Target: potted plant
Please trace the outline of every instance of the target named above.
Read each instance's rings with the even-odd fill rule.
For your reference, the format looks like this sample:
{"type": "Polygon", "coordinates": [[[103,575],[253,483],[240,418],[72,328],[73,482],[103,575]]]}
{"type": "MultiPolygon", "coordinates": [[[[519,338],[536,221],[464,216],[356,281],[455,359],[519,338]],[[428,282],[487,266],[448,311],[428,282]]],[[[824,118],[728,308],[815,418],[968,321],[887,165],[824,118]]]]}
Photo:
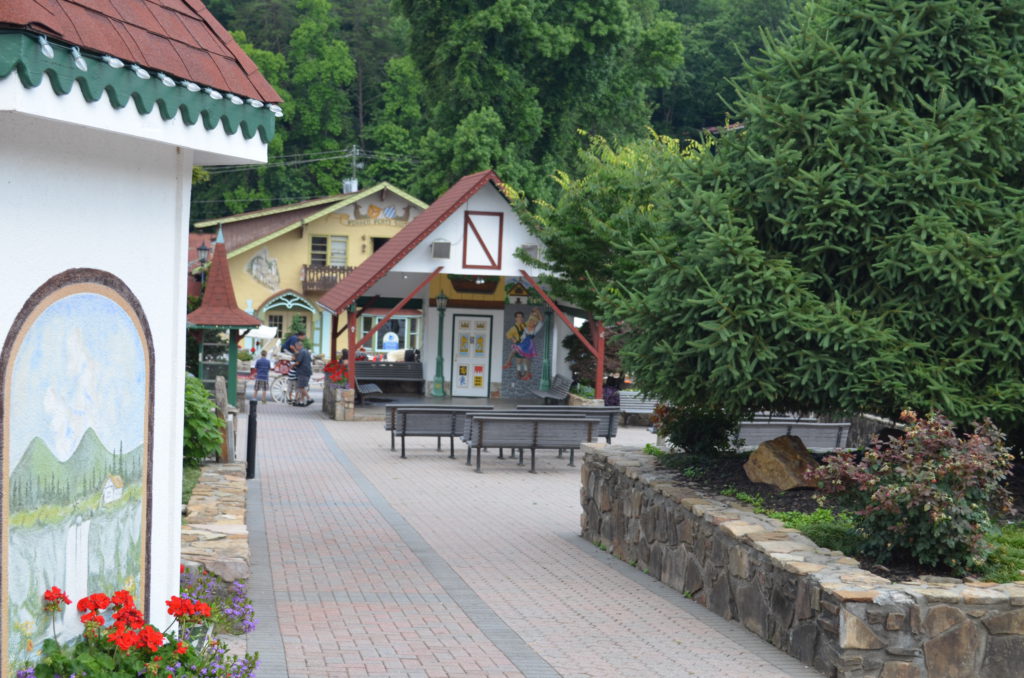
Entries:
{"type": "Polygon", "coordinates": [[[351,410],[354,399],[354,392],[349,387],[345,365],[337,360],[332,360],[324,366],[325,387],[324,394],[324,411],[336,420],[352,418],[346,410],[351,410]]]}
{"type": "Polygon", "coordinates": [[[238,374],[248,374],[251,370],[253,358],[253,354],[249,350],[243,349],[237,353],[238,367],[238,374]]]}

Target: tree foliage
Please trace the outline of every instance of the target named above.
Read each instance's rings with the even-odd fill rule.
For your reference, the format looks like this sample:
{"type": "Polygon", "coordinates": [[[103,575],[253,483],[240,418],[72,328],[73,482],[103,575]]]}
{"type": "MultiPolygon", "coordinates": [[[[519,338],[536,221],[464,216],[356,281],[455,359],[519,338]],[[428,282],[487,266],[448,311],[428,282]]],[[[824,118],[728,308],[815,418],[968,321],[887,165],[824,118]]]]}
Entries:
{"type": "Polygon", "coordinates": [[[210,168],[209,180],[194,188],[192,216],[199,220],[340,192],[342,179],[355,174],[364,186],[385,179],[429,201],[465,173],[494,167],[508,184],[539,198],[552,195],[548,176],[560,168],[576,174],[581,130],[621,142],[644,137],[646,124],[674,134],[693,135],[702,127],[723,123],[733,93],[728,80],[738,73],[741,60],[760,49],[759,27],[774,29],[793,0],[473,0],[451,3],[428,0],[210,0],[208,7],[229,28],[285,100],[267,167],[210,168]]]}
{"type": "MultiPolygon", "coordinates": [[[[1024,54],[1019,49],[1024,5],[983,0],[951,0],[931,2],[831,0],[809,5],[783,39],[769,39],[764,57],[754,60],[738,83],[737,111],[747,130],[663,163],[666,191],[657,195],[628,186],[635,195],[613,197],[623,218],[604,239],[621,238],[620,286],[595,286],[606,315],[641,331],[627,333],[622,355],[645,390],[677,403],[699,403],[742,415],[756,409],[896,413],[905,407],[941,410],[959,422],[990,415],[1002,424],[1020,422],[1024,403],[1020,339],[1024,325],[1022,165],[1024,161],[1024,54]]],[[[559,238],[575,227],[566,211],[557,222],[548,217],[542,233],[559,273],[571,279],[580,258],[558,259],[559,238]]],[[[580,185],[596,196],[619,189],[593,172],[580,185]]],[[[659,149],[634,144],[616,152],[671,157],[673,147],[659,149]]],[[[606,174],[614,170],[598,151],[592,159],[606,174]]]]}

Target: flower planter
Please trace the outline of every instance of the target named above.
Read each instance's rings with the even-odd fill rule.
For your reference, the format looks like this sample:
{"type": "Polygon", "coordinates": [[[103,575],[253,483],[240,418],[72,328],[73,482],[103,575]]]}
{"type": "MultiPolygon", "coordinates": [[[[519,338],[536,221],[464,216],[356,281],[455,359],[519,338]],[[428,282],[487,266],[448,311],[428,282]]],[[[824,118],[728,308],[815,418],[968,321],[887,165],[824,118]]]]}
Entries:
{"type": "Polygon", "coordinates": [[[334,384],[326,383],[324,391],[322,411],[332,419],[350,421],[354,419],[354,411],[355,391],[340,384],[334,384]]]}

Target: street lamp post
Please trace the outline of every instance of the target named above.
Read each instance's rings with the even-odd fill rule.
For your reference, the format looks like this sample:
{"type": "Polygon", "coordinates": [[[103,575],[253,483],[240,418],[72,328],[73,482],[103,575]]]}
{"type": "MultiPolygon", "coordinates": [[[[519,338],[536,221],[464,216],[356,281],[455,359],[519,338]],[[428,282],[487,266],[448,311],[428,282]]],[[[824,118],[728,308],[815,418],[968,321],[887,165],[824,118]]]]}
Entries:
{"type": "Polygon", "coordinates": [[[206,245],[204,240],[197,249],[198,259],[200,265],[201,283],[201,290],[204,288],[205,284],[206,262],[207,263],[211,248],[206,245]]]}
{"type": "Polygon", "coordinates": [[[444,390],[444,381],[443,376],[444,370],[443,347],[443,333],[444,317],[448,299],[442,292],[436,298],[436,306],[439,314],[438,329],[437,354],[436,360],[435,373],[432,390],[432,396],[437,397],[442,397],[445,395],[444,390]]]}

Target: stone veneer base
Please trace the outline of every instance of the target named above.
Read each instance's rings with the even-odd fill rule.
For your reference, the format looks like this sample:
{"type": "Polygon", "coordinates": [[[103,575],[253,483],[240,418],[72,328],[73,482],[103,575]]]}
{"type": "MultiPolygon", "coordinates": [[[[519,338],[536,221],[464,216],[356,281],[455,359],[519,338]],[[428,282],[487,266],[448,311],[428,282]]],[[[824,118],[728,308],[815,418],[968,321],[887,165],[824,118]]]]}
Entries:
{"type": "Polygon", "coordinates": [[[761,638],[829,676],[837,678],[1017,678],[1024,675],[1024,581],[1013,584],[966,583],[958,579],[930,577],[898,584],[860,569],[855,559],[818,547],[806,537],[775,520],[743,509],[739,504],[678,485],[675,472],[657,469],[655,458],[637,450],[613,446],[587,445],[582,473],[582,536],[693,599],[726,619],[734,619],[761,638]]]}

